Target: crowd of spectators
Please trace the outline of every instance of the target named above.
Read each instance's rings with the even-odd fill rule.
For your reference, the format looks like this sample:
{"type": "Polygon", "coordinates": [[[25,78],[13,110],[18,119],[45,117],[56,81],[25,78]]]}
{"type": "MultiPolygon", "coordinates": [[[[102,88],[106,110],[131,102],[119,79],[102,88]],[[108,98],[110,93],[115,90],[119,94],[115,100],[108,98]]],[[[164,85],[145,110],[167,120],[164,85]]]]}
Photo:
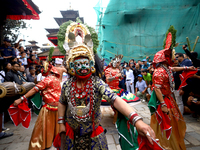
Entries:
{"type": "MultiPolygon", "coordinates": [[[[142,102],[149,101],[152,93],[152,77],[154,70],[150,57],[147,57],[144,59],[136,61],[132,59],[128,62],[122,62],[119,68],[123,75],[124,73],[123,78],[120,82],[119,87],[130,92],[135,94],[139,97],[142,102]]],[[[175,83],[175,89],[174,96],[175,94],[177,104],[182,114],[193,114],[193,117],[197,117],[198,119],[196,120],[200,120],[200,96],[199,92],[200,86],[200,71],[199,71],[192,77],[186,80],[187,84],[186,86],[179,89],[179,87],[181,84],[181,80],[180,75],[182,74],[182,70],[181,72],[173,72],[174,79],[175,83]]],[[[173,66],[176,67],[188,67],[193,66],[199,70],[200,66],[200,60],[196,57],[198,57],[198,53],[196,52],[192,52],[188,51],[186,46],[185,45],[182,47],[183,51],[182,53],[176,53],[175,61],[174,62],[173,66]]]]}
{"type": "MultiPolygon", "coordinates": [[[[20,46],[20,42],[24,41],[23,40],[19,40],[19,42],[14,44],[15,45],[11,45],[11,41],[7,38],[5,38],[2,45],[0,47],[0,83],[9,82],[14,82],[20,85],[21,85],[26,82],[33,82],[37,83],[36,77],[41,71],[40,72],[42,62],[38,59],[36,54],[33,54],[31,50],[27,49],[26,48],[25,50],[23,46],[20,46]]],[[[4,128],[4,123],[2,123],[2,132],[0,132],[0,139],[6,137],[13,135],[12,133],[7,133],[8,128],[4,128]]],[[[4,121],[4,116],[2,120],[4,121]]]]}

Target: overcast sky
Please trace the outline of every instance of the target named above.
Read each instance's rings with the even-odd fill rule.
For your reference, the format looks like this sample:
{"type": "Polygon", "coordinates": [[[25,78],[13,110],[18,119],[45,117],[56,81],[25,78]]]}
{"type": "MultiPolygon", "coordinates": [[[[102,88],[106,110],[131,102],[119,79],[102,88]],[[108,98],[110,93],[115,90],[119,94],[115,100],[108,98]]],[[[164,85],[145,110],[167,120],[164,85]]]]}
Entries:
{"type": "Polygon", "coordinates": [[[33,40],[37,41],[38,42],[38,46],[42,46],[42,44],[47,43],[52,43],[47,39],[46,35],[49,33],[44,29],[47,28],[57,28],[59,27],[55,20],[54,21],[54,17],[62,17],[60,11],[69,9],[69,4],[71,1],[71,6],[73,10],[79,10],[79,15],[80,17],[84,17],[84,22],[93,27],[95,27],[97,19],[97,16],[95,11],[93,7],[97,4],[99,0],[32,0],[39,8],[41,12],[39,15],[40,16],[40,20],[30,20],[24,21],[28,24],[26,25],[30,24],[31,25],[27,29],[21,30],[21,34],[19,35],[19,39],[24,39],[27,41],[24,43],[22,43],[23,46],[28,44],[28,41],[33,40]]]}

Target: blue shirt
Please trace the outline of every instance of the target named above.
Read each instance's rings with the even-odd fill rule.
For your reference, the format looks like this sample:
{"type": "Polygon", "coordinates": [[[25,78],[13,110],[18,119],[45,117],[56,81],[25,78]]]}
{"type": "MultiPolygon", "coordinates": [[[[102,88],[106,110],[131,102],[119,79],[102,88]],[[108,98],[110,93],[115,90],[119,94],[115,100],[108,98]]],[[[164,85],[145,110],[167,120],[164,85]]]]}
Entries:
{"type": "Polygon", "coordinates": [[[181,67],[188,66],[193,66],[193,65],[191,61],[187,59],[184,59],[180,64],[181,67]]]}
{"type": "Polygon", "coordinates": [[[136,87],[140,92],[144,91],[147,86],[145,81],[143,79],[141,82],[137,81],[136,83],[136,87]]]}
{"type": "MultiPolygon", "coordinates": [[[[5,46],[1,46],[3,47],[0,47],[1,56],[3,57],[4,56],[9,56],[16,57],[15,50],[11,47],[8,46],[7,49],[5,46]]],[[[9,63],[9,60],[8,61],[9,63]]]]}
{"type": "Polygon", "coordinates": [[[150,67],[150,63],[149,65],[148,61],[146,65],[142,65],[142,67],[140,68],[144,69],[148,69],[150,67]]]}

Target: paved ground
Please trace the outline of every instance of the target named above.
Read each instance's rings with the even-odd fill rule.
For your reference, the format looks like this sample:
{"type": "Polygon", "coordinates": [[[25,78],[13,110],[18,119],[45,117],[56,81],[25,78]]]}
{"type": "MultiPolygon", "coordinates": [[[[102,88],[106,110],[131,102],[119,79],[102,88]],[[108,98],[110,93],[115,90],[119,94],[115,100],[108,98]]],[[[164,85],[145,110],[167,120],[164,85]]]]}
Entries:
{"type": "MultiPolygon", "coordinates": [[[[10,128],[10,131],[14,133],[14,135],[10,137],[3,139],[0,140],[0,150],[27,150],[27,149],[31,135],[37,116],[33,114],[30,127],[27,129],[24,128],[20,125],[17,127],[14,126],[11,121],[5,124],[6,127],[10,128]]],[[[107,129],[107,133],[106,135],[108,143],[109,149],[112,150],[119,150],[121,149],[118,141],[118,135],[117,131],[115,127],[112,123],[113,118],[113,114],[114,114],[112,110],[109,106],[103,106],[101,107],[102,113],[102,119],[101,123],[103,127],[107,129]]],[[[187,149],[188,150],[199,150],[200,148],[200,122],[197,122],[195,118],[194,117],[193,119],[191,115],[185,115],[184,117],[187,125],[187,129],[185,138],[185,142],[187,149]]],[[[150,123],[150,113],[146,103],[142,103],[138,102],[139,103],[132,104],[131,108],[132,107],[137,110],[138,114],[144,118],[144,122],[148,124],[150,123]]],[[[50,150],[54,150],[56,149],[52,147],[50,150]]]]}

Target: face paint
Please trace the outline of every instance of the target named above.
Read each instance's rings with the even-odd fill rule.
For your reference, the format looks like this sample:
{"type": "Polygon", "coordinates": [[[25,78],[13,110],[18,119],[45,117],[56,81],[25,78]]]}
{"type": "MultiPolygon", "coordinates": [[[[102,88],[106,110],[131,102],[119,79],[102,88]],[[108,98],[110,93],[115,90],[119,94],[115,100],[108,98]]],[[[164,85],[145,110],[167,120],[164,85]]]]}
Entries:
{"type": "Polygon", "coordinates": [[[81,76],[85,76],[89,74],[91,69],[91,67],[88,59],[86,58],[79,58],[75,60],[74,63],[74,67],[76,74],[76,75],[81,76]]]}

